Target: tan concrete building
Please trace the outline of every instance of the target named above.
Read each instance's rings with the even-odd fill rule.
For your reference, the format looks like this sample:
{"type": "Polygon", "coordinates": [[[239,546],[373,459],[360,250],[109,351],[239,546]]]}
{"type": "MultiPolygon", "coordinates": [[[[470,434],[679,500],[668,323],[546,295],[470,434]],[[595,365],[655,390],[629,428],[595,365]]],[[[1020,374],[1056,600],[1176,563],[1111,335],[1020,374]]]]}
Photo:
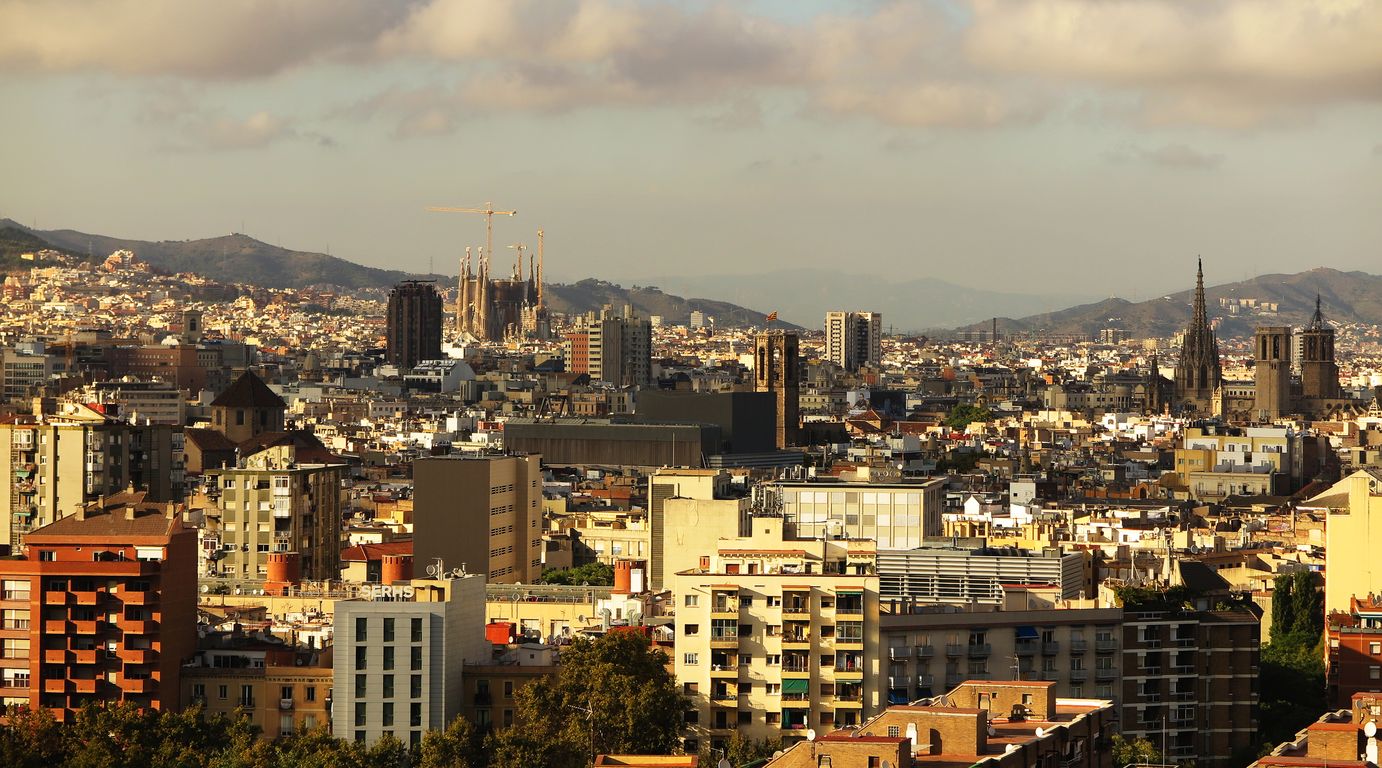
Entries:
{"type": "Polygon", "coordinates": [[[724,471],[680,468],[661,468],[650,475],[648,482],[648,519],[649,523],[651,587],[656,590],[670,587],[672,574],[699,564],[699,557],[710,555],[716,548],[718,540],[742,535],[750,508],[749,501],[732,494],[730,475],[724,471]]]}
{"type": "Polygon", "coordinates": [[[204,650],[181,672],[182,706],[201,705],[208,715],[231,715],[237,711],[248,716],[261,731],[261,738],[270,740],[329,725],[333,686],[332,649],[295,649],[281,644],[261,642],[222,650],[204,650]]]}
{"type": "Polygon", "coordinates": [[[486,576],[490,583],[532,583],[540,577],[542,565],[542,483],[540,455],[449,456],[424,459],[414,462],[414,554],[417,569],[425,569],[439,559],[447,569],[461,568],[486,576]]]}
{"type": "Polygon", "coordinates": [[[674,669],[678,680],[693,704],[683,742],[687,752],[696,752],[704,741],[721,748],[735,730],[750,738],[804,738],[809,728],[827,729],[860,724],[884,705],[879,687],[878,618],[878,580],[873,571],[873,542],[845,540],[792,540],[782,537],[782,518],[754,517],[752,536],[722,541],[704,566],[683,571],[672,577],[676,604],[674,669]]]}

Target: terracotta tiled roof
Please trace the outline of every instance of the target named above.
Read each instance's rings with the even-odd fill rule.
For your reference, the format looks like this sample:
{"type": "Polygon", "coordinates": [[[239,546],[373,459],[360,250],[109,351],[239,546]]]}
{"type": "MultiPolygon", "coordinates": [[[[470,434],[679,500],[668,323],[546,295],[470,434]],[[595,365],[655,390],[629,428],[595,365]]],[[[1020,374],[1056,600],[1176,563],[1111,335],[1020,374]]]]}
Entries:
{"type": "Polygon", "coordinates": [[[377,544],[362,544],[343,549],[339,558],[343,562],[365,562],[381,560],[384,555],[413,555],[413,540],[402,540],[377,544]]]}
{"type": "Polygon", "coordinates": [[[215,407],[254,408],[267,408],[286,409],[286,402],[275,393],[252,371],[247,370],[228,388],[210,404],[215,407]]]}
{"type": "Polygon", "coordinates": [[[145,502],[146,491],[126,491],[86,505],[85,515],[71,514],[33,531],[26,536],[26,542],[32,544],[52,544],[57,538],[92,537],[109,541],[125,537],[169,537],[184,528],[181,510],[177,509],[170,518],[167,514],[169,503],[145,502]],[[129,508],[135,510],[132,518],[128,513],[129,508]]]}

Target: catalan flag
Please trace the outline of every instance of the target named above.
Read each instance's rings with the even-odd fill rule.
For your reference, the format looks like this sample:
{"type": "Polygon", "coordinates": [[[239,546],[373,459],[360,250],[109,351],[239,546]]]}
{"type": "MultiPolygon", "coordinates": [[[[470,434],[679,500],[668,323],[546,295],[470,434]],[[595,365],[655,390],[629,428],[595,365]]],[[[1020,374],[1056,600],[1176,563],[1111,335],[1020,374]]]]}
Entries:
{"type": "Polygon", "coordinates": [[[766,315],[765,322],[770,322],[774,321],[778,319],[778,312],[774,311],[766,315]]]}

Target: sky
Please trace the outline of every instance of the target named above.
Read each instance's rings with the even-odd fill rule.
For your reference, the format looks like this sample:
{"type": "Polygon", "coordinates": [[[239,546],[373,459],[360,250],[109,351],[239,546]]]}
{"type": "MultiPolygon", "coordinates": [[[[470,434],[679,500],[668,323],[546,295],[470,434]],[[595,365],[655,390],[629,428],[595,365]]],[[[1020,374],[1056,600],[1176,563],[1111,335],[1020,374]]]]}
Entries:
{"type": "Polygon", "coordinates": [[[495,221],[495,247],[544,237],[551,279],[599,278],[627,284],[674,275],[763,273],[800,267],[843,270],[895,279],[925,277],[998,290],[1147,298],[1188,287],[1200,254],[1210,284],[1322,266],[1382,273],[1382,7],[1372,0],[1027,0],[667,2],[520,0],[0,0],[0,214],[30,225],[153,240],[210,237],[235,231],[290,248],[326,252],[368,265],[454,273],[464,246],[484,243],[483,217],[425,212],[427,206],[484,206],[520,212],[495,221]]]}

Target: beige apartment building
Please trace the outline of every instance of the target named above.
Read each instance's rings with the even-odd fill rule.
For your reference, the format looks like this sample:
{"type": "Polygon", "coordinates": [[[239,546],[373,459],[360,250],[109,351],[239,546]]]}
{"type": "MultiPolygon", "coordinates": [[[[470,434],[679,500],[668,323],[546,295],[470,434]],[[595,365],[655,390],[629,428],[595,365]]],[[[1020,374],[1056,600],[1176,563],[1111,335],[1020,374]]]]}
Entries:
{"type": "Polygon", "coordinates": [[[298,553],[301,578],[308,581],[338,580],[341,543],[341,513],[347,467],[343,464],[297,464],[295,445],[285,444],[264,450],[242,459],[242,467],[206,470],[204,474],[204,500],[206,520],[202,533],[202,573],[211,577],[250,582],[265,581],[272,553],[298,553]]]}
{"type": "Polygon", "coordinates": [[[692,704],[684,737],[684,749],[693,753],[707,740],[712,747],[722,747],[735,730],[747,737],[801,740],[810,729],[826,730],[860,724],[885,705],[879,688],[878,611],[878,579],[874,572],[873,542],[848,540],[793,540],[783,537],[781,517],[752,518],[752,536],[721,541],[703,566],[682,571],[671,577],[676,603],[674,668],[678,680],[692,704]]]}
{"type": "Polygon", "coordinates": [[[4,423],[0,425],[0,521],[0,545],[19,546],[26,532],[73,513],[77,506],[130,488],[147,491],[149,501],[180,501],[183,493],[182,429],[171,425],[134,425],[114,421],[83,406],[68,405],[60,415],[47,417],[43,423],[4,423]]]}
{"type": "Polygon", "coordinates": [[[651,586],[655,591],[671,587],[673,574],[699,565],[701,556],[709,556],[716,550],[720,539],[738,537],[747,533],[746,526],[751,507],[750,499],[733,489],[729,473],[719,470],[664,468],[656,471],[649,477],[648,504],[651,586]]]}
{"type": "Polygon", "coordinates": [[[1382,592],[1382,563],[1378,562],[1377,553],[1382,550],[1382,524],[1374,528],[1372,522],[1382,523],[1382,470],[1367,467],[1348,475],[1325,491],[1300,505],[1300,509],[1326,512],[1326,566],[1325,613],[1336,611],[1347,613],[1351,610],[1350,599],[1382,592]]]}

